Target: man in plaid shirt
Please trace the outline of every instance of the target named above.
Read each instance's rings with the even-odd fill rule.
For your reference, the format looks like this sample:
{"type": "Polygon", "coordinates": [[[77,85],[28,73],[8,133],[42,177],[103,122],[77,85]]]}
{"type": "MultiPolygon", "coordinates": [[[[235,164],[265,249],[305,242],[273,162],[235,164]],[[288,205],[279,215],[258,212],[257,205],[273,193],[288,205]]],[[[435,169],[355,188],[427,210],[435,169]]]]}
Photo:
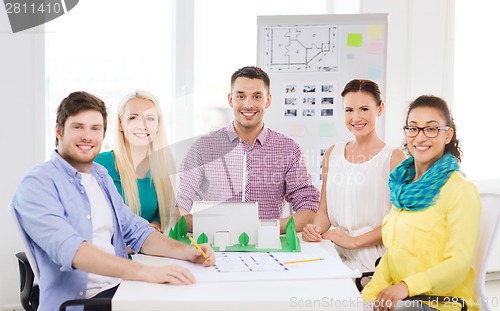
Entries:
{"type": "Polygon", "coordinates": [[[181,214],[185,216],[190,232],[192,228],[192,217],[189,213],[195,201],[230,201],[259,202],[259,219],[280,219],[281,234],[289,218],[293,216],[297,230],[301,231],[304,226],[312,221],[319,204],[319,192],[313,185],[299,145],[291,139],[264,126],[263,118],[265,110],[271,105],[270,80],[267,74],[258,67],[248,66],[238,70],[231,76],[231,92],[228,96],[228,101],[234,113],[234,121],[226,127],[198,139],[190,149],[181,166],[179,175],[180,181],[176,204],[181,214]],[[295,212],[292,216],[281,218],[286,200],[295,212]]]}

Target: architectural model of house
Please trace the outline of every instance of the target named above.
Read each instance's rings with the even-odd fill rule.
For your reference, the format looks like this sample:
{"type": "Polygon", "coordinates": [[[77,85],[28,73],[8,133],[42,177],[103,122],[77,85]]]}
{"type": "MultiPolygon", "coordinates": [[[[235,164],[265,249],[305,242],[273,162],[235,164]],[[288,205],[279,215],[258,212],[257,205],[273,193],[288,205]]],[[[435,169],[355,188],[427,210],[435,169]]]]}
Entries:
{"type": "Polygon", "coordinates": [[[258,202],[211,202],[203,201],[201,202],[195,202],[192,209],[193,217],[193,236],[196,240],[203,234],[205,234],[209,244],[218,247],[223,251],[226,247],[236,245],[255,245],[255,249],[282,249],[280,237],[280,224],[279,219],[267,220],[259,220],[258,215],[258,202]]]}

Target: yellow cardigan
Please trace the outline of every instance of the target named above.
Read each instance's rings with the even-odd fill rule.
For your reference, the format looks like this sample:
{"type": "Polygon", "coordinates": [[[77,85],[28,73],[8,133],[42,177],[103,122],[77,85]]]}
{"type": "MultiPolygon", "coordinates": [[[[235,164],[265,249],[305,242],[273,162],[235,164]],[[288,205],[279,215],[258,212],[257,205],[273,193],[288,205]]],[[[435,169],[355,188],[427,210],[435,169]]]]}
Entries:
{"type": "MultiPolygon", "coordinates": [[[[406,211],[393,206],[388,215],[384,218],[382,230],[383,243],[386,251],[379,264],[372,279],[362,292],[363,298],[368,301],[374,301],[380,291],[387,287],[404,281],[408,287],[410,296],[421,295],[419,294],[461,297],[467,302],[470,310],[478,310],[473,293],[474,272],[471,266],[474,255],[478,233],[481,206],[478,192],[474,184],[468,181],[458,173],[454,172],[441,190],[435,205],[420,211],[406,211]]],[[[434,301],[429,306],[441,310],[459,310],[459,305],[453,302],[444,303],[437,306],[434,301]]]]}

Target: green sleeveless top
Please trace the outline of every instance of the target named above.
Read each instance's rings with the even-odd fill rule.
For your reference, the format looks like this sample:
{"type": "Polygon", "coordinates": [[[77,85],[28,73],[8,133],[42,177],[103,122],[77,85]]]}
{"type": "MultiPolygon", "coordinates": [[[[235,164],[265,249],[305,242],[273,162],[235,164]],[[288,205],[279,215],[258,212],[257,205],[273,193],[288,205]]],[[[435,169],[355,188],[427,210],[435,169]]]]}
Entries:
{"type": "MultiPolygon", "coordinates": [[[[141,214],[140,216],[150,222],[154,221],[160,223],[160,219],[158,205],[158,201],[155,189],[154,184],[148,171],[148,175],[144,178],[137,179],[137,183],[141,207],[141,214]]],[[[122,198],[124,197],[123,191],[119,174],[116,169],[113,151],[101,152],[95,159],[94,161],[102,165],[106,168],[122,198]]]]}

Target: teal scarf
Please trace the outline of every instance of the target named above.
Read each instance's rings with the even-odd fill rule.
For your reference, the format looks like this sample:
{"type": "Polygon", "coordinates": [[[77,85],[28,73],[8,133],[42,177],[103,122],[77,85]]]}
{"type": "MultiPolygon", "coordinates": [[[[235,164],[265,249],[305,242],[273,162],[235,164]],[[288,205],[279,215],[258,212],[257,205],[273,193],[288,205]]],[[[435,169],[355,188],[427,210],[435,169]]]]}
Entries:
{"type": "Polygon", "coordinates": [[[457,160],[451,153],[446,153],[429,168],[416,182],[411,182],[415,176],[415,171],[414,158],[410,157],[397,166],[390,174],[389,179],[390,197],[393,204],[399,208],[413,211],[426,209],[434,204],[442,187],[446,182],[451,174],[460,168],[457,160]]]}

